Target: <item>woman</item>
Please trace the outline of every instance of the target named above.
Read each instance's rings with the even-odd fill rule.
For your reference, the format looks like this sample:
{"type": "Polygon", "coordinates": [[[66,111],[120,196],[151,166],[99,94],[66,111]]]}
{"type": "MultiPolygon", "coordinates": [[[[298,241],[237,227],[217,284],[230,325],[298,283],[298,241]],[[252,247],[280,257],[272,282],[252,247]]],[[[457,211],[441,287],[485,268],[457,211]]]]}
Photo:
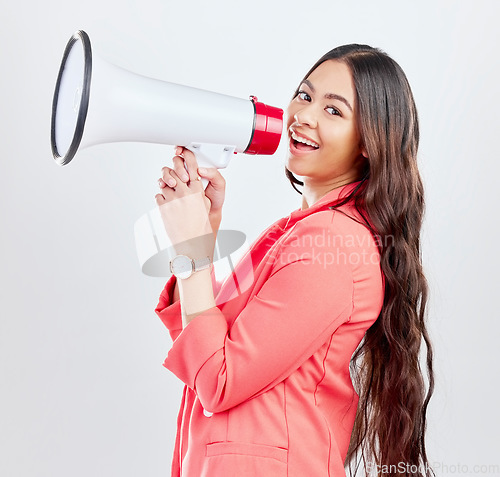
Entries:
{"type": "MultiPolygon", "coordinates": [[[[164,364],[186,384],[179,416],[172,476],[260,476],[317,477],[345,475],[345,466],[355,473],[361,462],[369,475],[431,476],[425,449],[426,408],[433,389],[432,352],[424,321],[427,287],[422,270],[419,241],[424,205],[422,183],[417,169],[418,119],[411,91],[402,69],[382,51],[363,45],[348,45],[331,50],[317,62],[305,76],[288,108],[289,149],[285,172],[293,187],[302,195],[302,206],[264,231],[225,282],[217,283],[208,267],[184,279],[169,278],[156,311],[172,335],[173,343],[164,364]],[[422,339],[426,342],[429,388],[426,394],[418,357],[422,339]]],[[[157,202],[177,252],[196,259],[213,256],[213,238],[220,224],[225,182],[216,169],[200,170],[192,153],[178,147],[173,169],[164,167],[157,202]],[[204,194],[199,175],[210,181],[204,194]]]]}

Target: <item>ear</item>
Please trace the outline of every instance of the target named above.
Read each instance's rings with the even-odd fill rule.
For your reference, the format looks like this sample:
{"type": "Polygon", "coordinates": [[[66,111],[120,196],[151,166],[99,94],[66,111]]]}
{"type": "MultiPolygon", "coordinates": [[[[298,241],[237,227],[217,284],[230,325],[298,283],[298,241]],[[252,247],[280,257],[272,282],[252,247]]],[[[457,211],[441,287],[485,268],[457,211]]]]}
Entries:
{"type": "Polygon", "coordinates": [[[366,159],[368,159],[368,156],[365,145],[364,146],[363,141],[361,137],[359,139],[359,143],[358,145],[361,156],[362,156],[366,159]]]}

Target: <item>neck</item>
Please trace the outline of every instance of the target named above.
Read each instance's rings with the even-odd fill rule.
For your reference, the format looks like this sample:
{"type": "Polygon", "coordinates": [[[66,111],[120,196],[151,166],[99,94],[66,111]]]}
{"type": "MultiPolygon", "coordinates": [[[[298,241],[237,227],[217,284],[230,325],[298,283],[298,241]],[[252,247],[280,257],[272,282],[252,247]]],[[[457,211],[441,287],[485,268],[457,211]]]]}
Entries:
{"type": "Polygon", "coordinates": [[[326,183],[324,182],[318,183],[308,177],[303,177],[304,185],[302,192],[302,204],[301,209],[304,210],[310,207],[329,192],[335,189],[356,181],[358,178],[354,176],[349,176],[351,177],[336,178],[326,183]]]}

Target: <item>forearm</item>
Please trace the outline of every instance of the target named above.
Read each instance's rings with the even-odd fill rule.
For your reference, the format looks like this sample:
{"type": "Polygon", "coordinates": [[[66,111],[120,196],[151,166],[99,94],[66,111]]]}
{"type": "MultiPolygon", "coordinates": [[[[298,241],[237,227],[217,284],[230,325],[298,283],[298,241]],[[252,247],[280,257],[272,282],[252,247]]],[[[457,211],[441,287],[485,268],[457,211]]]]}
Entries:
{"type": "Polygon", "coordinates": [[[210,268],[195,273],[186,279],[178,281],[174,293],[174,299],[177,288],[181,303],[182,321],[184,328],[193,319],[198,315],[211,308],[215,307],[215,300],[212,283],[211,272],[210,268]]]}
{"type": "Polygon", "coordinates": [[[177,279],[176,281],[173,294],[173,302],[174,302],[180,299],[179,289],[177,279]]]}
{"type": "MultiPolygon", "coordinates": [[[[194,273],[189,279],[181,280],[177,280],[174,288],[173,297],[174,301],[181,300],[181,305],[183,324],[184,328],[195,316],[216,305],[213,291],[213,287],[210,269],[194,273]]],[[[221,213],[210,215],[210,223],[215,240],[221,223],[221,213]]]]}

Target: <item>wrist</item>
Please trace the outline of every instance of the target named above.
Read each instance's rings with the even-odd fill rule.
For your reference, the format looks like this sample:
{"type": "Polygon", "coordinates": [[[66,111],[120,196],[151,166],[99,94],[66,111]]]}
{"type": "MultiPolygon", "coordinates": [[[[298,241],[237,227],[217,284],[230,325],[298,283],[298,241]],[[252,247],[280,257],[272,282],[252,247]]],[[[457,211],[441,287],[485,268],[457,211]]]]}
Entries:
{"type": "Polygon", "coordinates": [[[206,256],[199,258],[193,258],[189,256],[180,254],[173,258],[170,262],[170,271],[177,278],[183,280],[190,278],[194,273],[206,270],[212,271],[212,257],[206,256]]]}
{"type": "Polygon", "coordinates": [[[207,310],[216,306],[212,284],[211,271],[208,269],[197,272],[187,279],[178,281],[183,325],[185,327],[193,318],[207,310]]]}
{"type": "Polygon", "coordinates": [[[216,235],[220,227],[220,226],[222,219],[222,212],[220,211],[221,212],[212,213],[209,215],[209,219],[212,230],[214,234],[215,235],[216,235]]]}
{"type": "Polygon", "coordinates": [[[194,259],[200,259],[208,256],[213,259],[216,237],[216,233],[211,231],[204,235],[172,245],[175,255],[185,255],[194,259]]]}

